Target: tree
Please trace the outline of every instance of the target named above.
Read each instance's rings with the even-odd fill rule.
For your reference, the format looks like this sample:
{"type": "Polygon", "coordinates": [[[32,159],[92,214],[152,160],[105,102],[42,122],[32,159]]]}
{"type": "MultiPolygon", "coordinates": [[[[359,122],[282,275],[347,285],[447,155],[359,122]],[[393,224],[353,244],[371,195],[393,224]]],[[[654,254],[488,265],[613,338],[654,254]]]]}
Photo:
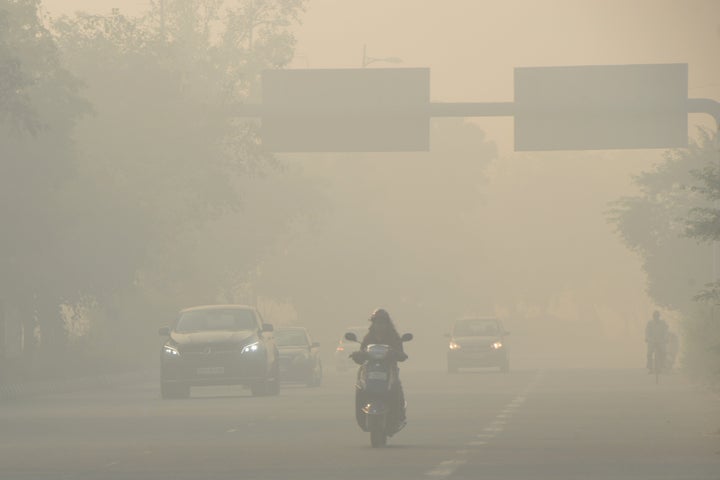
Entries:
{"type": "MultiPolygon", "coordinates": [[[[202,251],[223,249],[230,237],[236,249],[251,244],[236,221],[246,201],[247,178],[273,175],[281,165],[260,146],[255,121],[240,121],[233,115],[232,106],[255,96],[260,70],[276,68],[290,60],[294,41],[287,28],[301,11],[302,1],[258,1],[178,0],[165,2],[162,19],[157,5],[145,15],[134,19],[115,11],[105,16],[80,15],[60,18],[52,24],[68,66],[84,81],[95,113],[78,126],[76,136],[81,147],[76,174],[62,199],[75,214],[64,219],[68,226],[59,242],[67,249],[64,272],[72,272],[75,302],[89,297],[96,313],[95,346],[111,347],[118,336],[144,337],[142,348],[154,343],[146,330],[192,300],[210,302],[228,286],[228,278],[253,270],[256,257],[228,260],[221,266],[199,261],[202,251]],[[216,237],[219,222],[230,222],[234,236],[216,237]]],[[[266,233],[268,237],[279,234],[282,222],[266,233]]]]}
{"type": "Polygon", "coordinates": [[[0,222],[3,226],[3,234],[0,238],[0,301],[24,311],[28,353],[32,342],[36,318],[44,328],[44,343],[49,347],[61,348],[64,341],[62,331],[63,327],[58,308],[64,277],[58,268],[65,253],[57,248],[56,240],[64,227],[62,220],[66,213],[62,211],[59,202],[62,190],[74,170],[75,153],[72,132],[79,119],[88,112],[89,107],[79,94],[80,82],[63,67],[53,35],[45,28],[39,12],[39,0],[2,0],[0,4],[0,142],[2,146],[2,161],[0,165],[0,222]]]}
{"type": "Polygon", "coordinates": [[[687,236],[690,211],[705,211],[708,202],[697,188],[697,171],[701,171],[714,162],[714,152],[711,135],[701,131],[700,138],[687,149],[667,151],[663,162],[652,171],[641,174],[634,180],[642,192],[639,196],[623,198],[614,203],[610,217],[625,244],[642,258],[644,269],[647,275],[648,292],[657,304],[674,310],[685,311],[692,308],[693,298],[703,284],[712,280],[712,252],[710,246],[699,244],[694,238],[687,236]]]}
{"type": "MultiPolygon", "coordinates": [[[[719,158],[716,162],[711,160],[700,169],[692,172],[693,176],[697,181],[694,191],[706,200],[708,206],[701,206],[693,208],[690,213],[690,218],[688,222],[687,235],[707,244],[714,243],[713,248],[717,248],[717,244],[720,240],[720,209],[718,205],[720,198],[720,165],[718,165],[719,158]]],[[[714,271],[715,277],[698,296],[698,300],[720,302],[720,281],[717,277],[720,272],[714,271]]],[[[705,132],[704,137],[705,144],[710,146],[711,136],[705,132]]],[[[718,259],[714,258],[714,270],[718,269],[718,259]]],[[[717,148],[719,138],[715,137],[714,146],[717,148]]],[[[715,154],[720,157],[720,150],[715,154]]]]}

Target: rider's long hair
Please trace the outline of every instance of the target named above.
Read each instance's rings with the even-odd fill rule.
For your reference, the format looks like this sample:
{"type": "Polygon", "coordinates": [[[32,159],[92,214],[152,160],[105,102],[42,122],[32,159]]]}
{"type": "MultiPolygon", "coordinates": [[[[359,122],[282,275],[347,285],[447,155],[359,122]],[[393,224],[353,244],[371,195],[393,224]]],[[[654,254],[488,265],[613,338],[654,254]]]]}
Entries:
{"type": "Polygon", "coordinates": [[[376,309],[369,319],[371,323],[369,329],[366,339],[383,340],[394,345],[401,344],[401,339],[387,311],[383,309],[376,309]]]}

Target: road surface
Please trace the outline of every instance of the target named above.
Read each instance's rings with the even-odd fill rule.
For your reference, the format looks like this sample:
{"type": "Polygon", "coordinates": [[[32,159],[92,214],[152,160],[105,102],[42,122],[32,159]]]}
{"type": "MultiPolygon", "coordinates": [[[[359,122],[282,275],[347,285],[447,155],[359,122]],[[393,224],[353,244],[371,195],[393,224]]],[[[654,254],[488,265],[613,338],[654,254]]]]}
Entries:
{"type": "Polygon", "coordinates": [[[643,370],[519,370],[506,374],[480,370],[452,374],[404,368],[402,374],[408,402],[408,426],[394,437],[383,450],[370,448],[369,435],[358,430],[353,417],[353,374],[327,373],[322,387],[284,386],[279,397],[253,397],[242,387],[208,387],[193,389],[192,399],[160,400],[157,381],[122,384],[107,388],[18,399],[0,403],[0,478],[4,480],[27,479],[269,479],[363,479],[554,479],[720,479],[720,396],[692,384],[678,374],[665,376],[659,386],[643,370]]]}

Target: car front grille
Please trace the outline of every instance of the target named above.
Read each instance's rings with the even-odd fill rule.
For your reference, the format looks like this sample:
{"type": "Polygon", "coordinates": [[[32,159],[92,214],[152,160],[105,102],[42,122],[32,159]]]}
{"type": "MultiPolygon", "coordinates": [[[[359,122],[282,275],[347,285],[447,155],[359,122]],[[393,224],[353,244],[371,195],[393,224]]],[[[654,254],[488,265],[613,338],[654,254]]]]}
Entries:
{"type": "Polygon", "coordinates": [[[491,350],[492,350],[491,345],[463,345],[461,350],[468,352],[485,352],[491,350]]]}
{"type": "Polygon", "coordinates": [[[185,345],[181,347],[180,352],[182,355],[193,354],[201,354],[205,355],[218,354],[226,354],[240,351],[240,347],[237,343],[227,344],[218,344],[215,343],[211,344],[199,344],[185,345]]]}

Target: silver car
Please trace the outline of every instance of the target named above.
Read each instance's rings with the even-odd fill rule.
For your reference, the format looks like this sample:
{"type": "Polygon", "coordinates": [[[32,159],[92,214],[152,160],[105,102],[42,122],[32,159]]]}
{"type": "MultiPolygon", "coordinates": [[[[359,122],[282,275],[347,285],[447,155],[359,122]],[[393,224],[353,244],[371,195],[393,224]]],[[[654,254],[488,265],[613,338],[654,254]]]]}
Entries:
{"type": "Polygon", "coordinates": [[[497,367],[503,372],[509,372],[509,354],[506,337],[509,333],[504,328],[501,321],[495,317],[477,317],[459,319],[454,323],[451,333],[448,335],[450,339],[447,352],[447,367],[449,373],[456,373],[460,368],[481,367],[497,367]]]}

